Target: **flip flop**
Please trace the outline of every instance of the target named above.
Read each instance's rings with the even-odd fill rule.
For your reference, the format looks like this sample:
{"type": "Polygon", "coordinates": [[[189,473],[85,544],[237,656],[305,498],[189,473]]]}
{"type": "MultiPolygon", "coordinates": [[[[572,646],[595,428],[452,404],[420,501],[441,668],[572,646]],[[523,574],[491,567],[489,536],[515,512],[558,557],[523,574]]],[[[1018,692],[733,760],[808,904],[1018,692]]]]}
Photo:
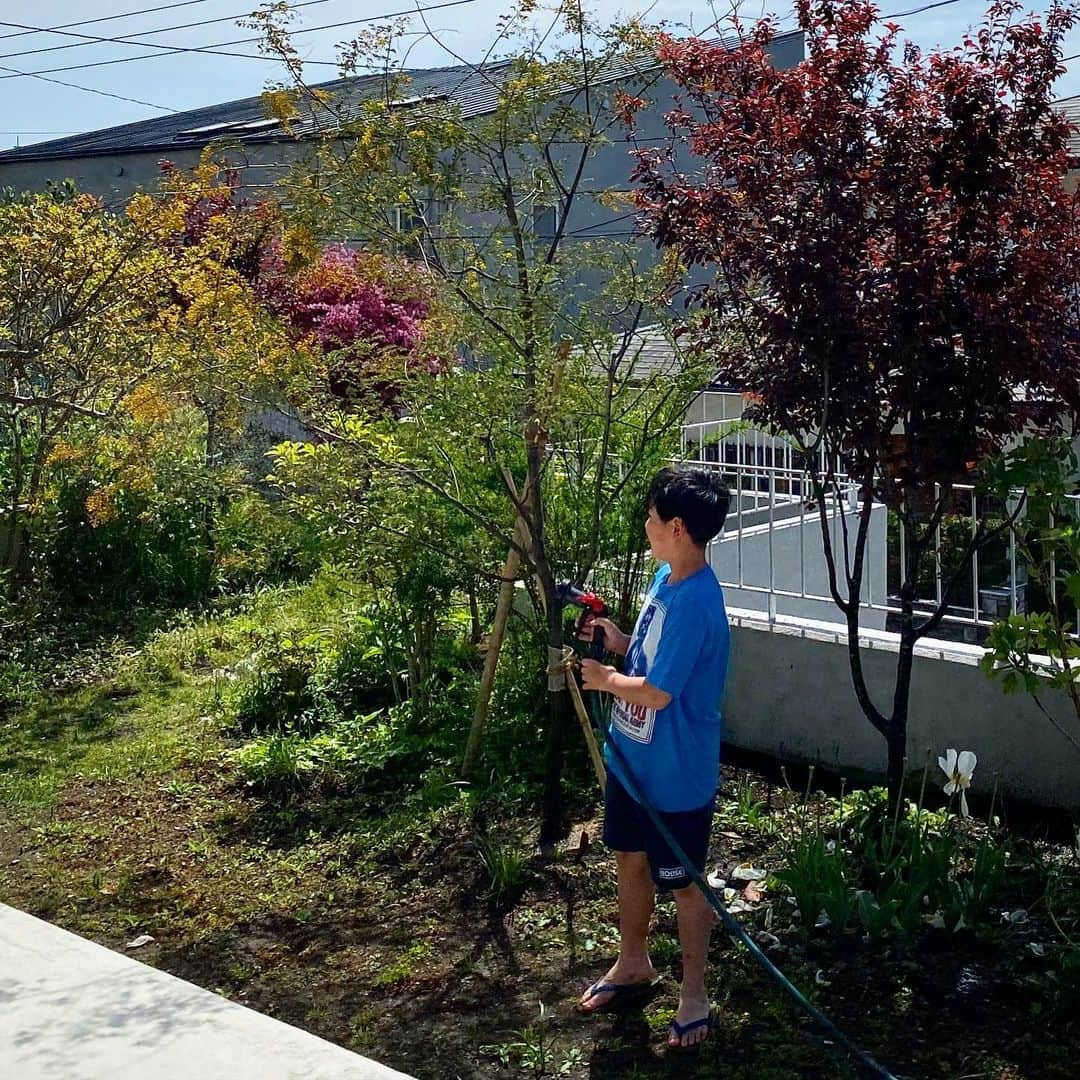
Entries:
{"type": "Polygon", "coordinates": [[[674,1045],[668,1042],[668,1050],[692,1050],[704,1043],[711,1034],[716,1022],[715,1009],[711,1009],[706,1016],[683,1025],[673,1019],[669,1026],[669,1040],[673,1036],[679,1039],[679,1043],[674,1045]],[[703,1027],[706,1029],[706,1037],[695,1043],[687,1045],[682,1044],[681,1040],[688,1034],[703,1027]]]}
{"type": "Polygon", "coordinates": [[[586,1015],[643,1006],[653,999],[662,982],[662,976],[658,975],[655,979],[627,984],[621,984],[599,981],[588,988],[589,999],[599,994],[612,994],[604,1003],[594,1008],[586,1008],[579,1003],[578,1010],[586,1015]]]}

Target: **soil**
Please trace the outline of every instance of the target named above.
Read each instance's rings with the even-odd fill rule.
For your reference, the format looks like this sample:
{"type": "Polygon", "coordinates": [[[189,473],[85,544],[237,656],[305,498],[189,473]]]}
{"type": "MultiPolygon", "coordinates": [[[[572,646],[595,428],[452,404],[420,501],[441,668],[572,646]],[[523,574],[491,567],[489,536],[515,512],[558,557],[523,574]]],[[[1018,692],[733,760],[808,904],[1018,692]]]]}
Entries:
{"type": "MultiPolygon", "coordinates": [[[[585,1018],[573,1008],[582,989],[606,970],[617,942],[613,868],[591,807],[579,808],[575,837],[583,826],[593,841],[583,854],[535,855],[533,821],[524,809],[489,826],[490,836],[525,853],[521,878],[498,891],[478,853],[476,822],[453,803],[410,829],[358,823],[348,802],[323,800],[316,814],[298,807],[272,815],[216,760],[186,762],[168,782],[133,777],[108,783],[75,781],[46,817],[0,812],[0,896],[8,903],[424,1080],[542,1075],[617,1078],[725,1076],[772,1080],[856,1075],[721,931],[715,933],[709,972],[720,1024],[697,1052],[670,1052],[665,1045],[679,977],[673,902],[662,898],[656,914],[654,962],[666,977],[660,996],[641,1012],[585,1018]],[[126,944],[144,932],[155,941],[135,951],[126,944]]],[[[790,918],[790,906],[768,892],[741,916],[787,975],[858,1044],[900,1077],[1010,1080],[1077,1077],[1080,1023],[1043,1020],[1030,987],[1045,965],[1027,946],[1050,933],[1035,913],[1025,925],[992,927],[977,935],[928,931],[906,947],[806,935],[790,918]]],[[[722,810],[715,826],[713,851],[720,865],[777,866],[775,839],[738,826],[722,810]]],[[[1007,904],[1037,908],[1030,884],[1018,875],[1007,904]]],[[[763,798],[770,787],[760,775],[738,770],[763,798]]]]}

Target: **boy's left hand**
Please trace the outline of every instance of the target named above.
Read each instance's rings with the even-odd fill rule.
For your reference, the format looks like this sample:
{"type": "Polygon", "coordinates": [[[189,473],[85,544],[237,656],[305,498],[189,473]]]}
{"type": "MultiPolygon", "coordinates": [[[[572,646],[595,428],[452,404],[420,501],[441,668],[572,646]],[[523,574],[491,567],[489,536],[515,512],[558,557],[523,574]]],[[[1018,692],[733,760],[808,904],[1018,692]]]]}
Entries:
{"type": "Polygon", "coordinates": [[[582,685],[586,691],[607,691],[609,687],[609,682],[612,675],[616,674],[616,669],[612,666],[606,665],[594,659],[583,659],[581,663],[582,685]]]}

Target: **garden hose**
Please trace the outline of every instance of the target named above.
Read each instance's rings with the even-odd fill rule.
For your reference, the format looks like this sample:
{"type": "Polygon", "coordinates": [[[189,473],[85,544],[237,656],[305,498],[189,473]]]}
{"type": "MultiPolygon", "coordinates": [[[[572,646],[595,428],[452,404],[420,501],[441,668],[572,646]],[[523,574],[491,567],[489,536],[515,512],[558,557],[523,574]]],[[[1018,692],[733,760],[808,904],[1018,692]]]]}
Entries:
{"type": "MultiPolygon", "coordinates": [[[[821,1029],[874,1076],[886,1080],[898,1080],[892,1073],[855,1045],[828,1017],[813,1005],[764,953],[742,925],[727,910],[714,890],[697,870],[641,790],[625,757],[614,740],[608,738],[608,728],[600,714],[598,694],[589,694],[592,724],[610,751],[620,773],[620,778],[629,793],[642,808],[683,867],[705,897],[730,936],[744,945],[761,968],[821,1029]]],[[[572,668],[577,658],[573,648],[567,647],[564,652],[567,683],[580,717],[585,712],[581,692],[572,668]]],[[[592,653],[598,652],[595,640],[592,653]]],[[[602,653],[602,635],[599,648],[602,653]]]]}

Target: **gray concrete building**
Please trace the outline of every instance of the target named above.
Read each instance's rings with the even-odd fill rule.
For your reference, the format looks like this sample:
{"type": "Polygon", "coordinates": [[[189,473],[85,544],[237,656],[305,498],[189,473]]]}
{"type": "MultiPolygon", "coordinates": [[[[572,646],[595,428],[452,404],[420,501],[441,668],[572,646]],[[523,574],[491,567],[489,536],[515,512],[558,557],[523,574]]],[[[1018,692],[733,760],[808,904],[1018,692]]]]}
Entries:
{"type": "MultiPolygon", "coordinates": [[[[21,191],[42,191],[49,182],[73,181],[79,190],[99,196],[109,205],[117,205],[137,190],[156,187],[164,160],[186,169],[196,164],[205,148],[212,147],[219,158],[240,170],[243,191],[251,197],[267,191],[288,168],[309,156],[314,136],[324,136],[339,123],[339,110],[348,116],[360,101],[387,93],[387,82],[381,74],[332,80],[312,87],[331,96],[337,108],[312,108],[286,131],[268,115],[261,95],[0,152],[0,187],[21,191]]],[[[465,119],[490,113],[496,105],[498,84],[513,70],[505,61],[478,69],[462,66],[408,71],[408,87],[394,90],[401,108],[432,101],[452,101],[465,119]]],[[[643,142],[664,133],[663,116],[675,103],[673,84],[657,77],[657,69],[623,65],[604,74],[599,90],[609,98],[617,88],[644,95],[652,104],[638,119],[643,142]]],[[[628,188],[632,159],[620,125],[614,126],[611,140],[590,159],[586,187],[592,190],[628,188]]],[[[771,48],[776,65],[784,68],[796,65],[805,55],[801,32],[779,35],[771,48]]],[[[583,204],[572,227],[597,224],[620,216],[614,212],[583,204]]]]}

